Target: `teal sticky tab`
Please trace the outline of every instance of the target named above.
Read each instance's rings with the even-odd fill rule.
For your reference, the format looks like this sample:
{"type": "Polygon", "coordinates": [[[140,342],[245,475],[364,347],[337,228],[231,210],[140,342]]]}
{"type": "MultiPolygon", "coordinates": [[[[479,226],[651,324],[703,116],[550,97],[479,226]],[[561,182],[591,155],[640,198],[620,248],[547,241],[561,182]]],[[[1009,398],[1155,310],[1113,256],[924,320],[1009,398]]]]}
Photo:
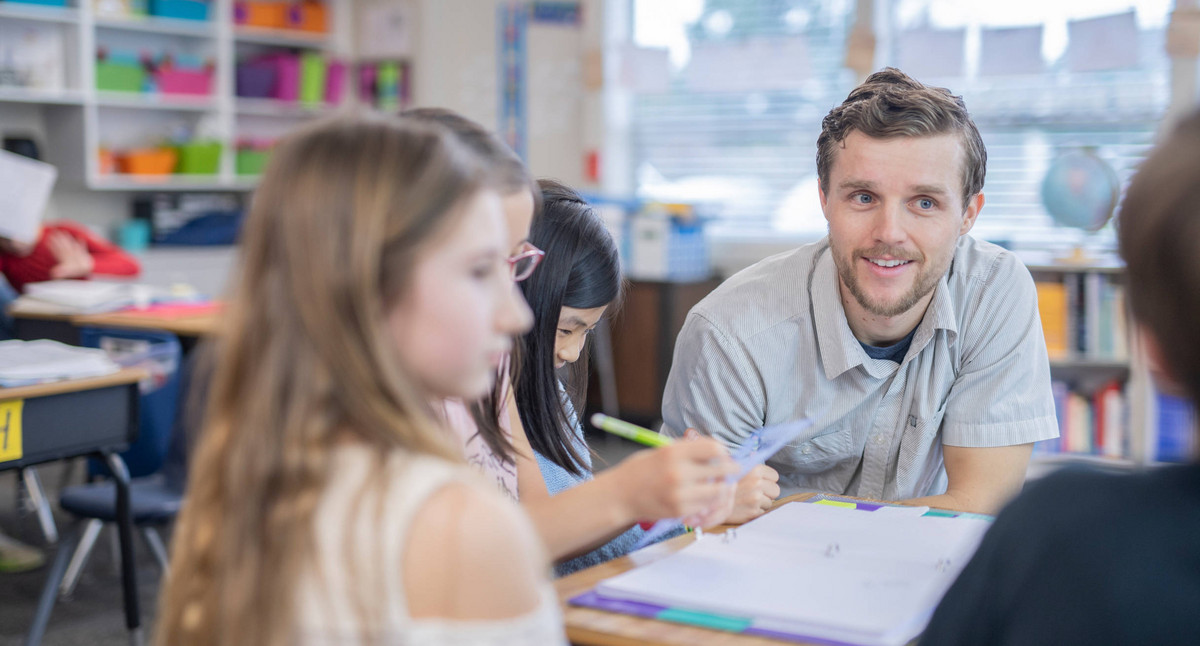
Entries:
{"type": "Polygon", "coordinates": [[[923,513],[923,517],[947,517],[951,518],[956,517],[960,514],[953,512],[935,509],[931,509],[924,514],[923,513]]]}
{"type": "Polygon", "coordinates": [[[658,614],[655,618],[659,620],[692,625],[733,632],[741,632],[751,625],[750,619],[713,614],[680,609],[668,609],[658,614]]]}

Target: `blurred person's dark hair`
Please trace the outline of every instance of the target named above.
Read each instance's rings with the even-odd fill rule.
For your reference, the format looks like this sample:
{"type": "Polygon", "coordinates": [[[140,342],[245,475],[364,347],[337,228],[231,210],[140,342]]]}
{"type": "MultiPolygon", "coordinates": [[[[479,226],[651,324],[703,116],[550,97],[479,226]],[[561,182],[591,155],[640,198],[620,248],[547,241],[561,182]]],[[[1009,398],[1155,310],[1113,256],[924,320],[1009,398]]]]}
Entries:
{"type": "Polygon", "coordinates": [[[1138,170],[1126,193],[1117,223],[1119,250],[1127,265],[1128,293],[1133,316],[1151,335],[1161,351],[1158,356],[1167,372],[1166,377],[1182,388],[1193,402],[1200,402],[1200,339],[1195,332],[1200,316],[1200,254],[1196,251],[1200,236],[1200,112],[1194,112],[1180,123],[1151,153],[1138,170]]]}

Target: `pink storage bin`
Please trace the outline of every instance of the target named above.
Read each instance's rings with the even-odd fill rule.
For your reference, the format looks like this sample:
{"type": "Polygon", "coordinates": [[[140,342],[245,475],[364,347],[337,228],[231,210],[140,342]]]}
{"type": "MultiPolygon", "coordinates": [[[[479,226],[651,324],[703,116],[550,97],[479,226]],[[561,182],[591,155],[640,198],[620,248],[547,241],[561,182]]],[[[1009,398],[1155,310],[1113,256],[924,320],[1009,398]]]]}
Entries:
{"type": "Polygon", "coordinates": [[[300,61],[298,56],[287,54],[279,54],[267,58],[276,66],[276,81],[274,89],[274,98],[283,101],[296,101],[299,95],[300,77],[300,61]]]}
{"type": "Polygon", "coordinates": [[[333,61],[328,66],[326,80],[325,103],[335,105],[340,103],[344,92],[347,69],[345,64],[340,61],[333,61]]]}
{"type": "Polygon", "coordinates": [[[195,69],[171,67],[159,69],[154,75],[157,86],[160,92],[166,94],[207,95],[211,93],[213,73],[211,69],[195,69]]]}

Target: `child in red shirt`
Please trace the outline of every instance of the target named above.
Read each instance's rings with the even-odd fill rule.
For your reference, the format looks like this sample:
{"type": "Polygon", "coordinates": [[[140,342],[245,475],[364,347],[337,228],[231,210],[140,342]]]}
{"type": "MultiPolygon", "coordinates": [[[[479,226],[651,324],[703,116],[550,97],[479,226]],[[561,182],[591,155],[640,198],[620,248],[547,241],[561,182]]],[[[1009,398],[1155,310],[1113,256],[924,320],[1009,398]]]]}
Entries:
{"type": "Polygon", "coordinates": [[[27,283],[70,278],[85,279],[95,275],[134,276],[140,273],[140,266],[137,260],[116,246],[92,234],[84,227],[66,220],[44,224],[39,237],[35,244],[22,243],[0,236],[0,270],[17,292],[23,292],[27,283]]]}

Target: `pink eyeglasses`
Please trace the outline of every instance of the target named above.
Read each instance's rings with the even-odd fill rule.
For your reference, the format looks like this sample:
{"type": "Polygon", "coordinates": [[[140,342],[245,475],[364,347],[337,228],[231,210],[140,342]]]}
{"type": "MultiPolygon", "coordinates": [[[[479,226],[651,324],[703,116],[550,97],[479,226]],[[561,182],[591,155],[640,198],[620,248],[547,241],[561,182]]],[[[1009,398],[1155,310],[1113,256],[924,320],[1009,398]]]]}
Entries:
{"type": "Polygon", "coordinates": [[[520,282],[530,277],[545,255],[545,252],[528,242],[524,242],[517,253],[507,258],[511,277],[514,282],[520,282]]]}

